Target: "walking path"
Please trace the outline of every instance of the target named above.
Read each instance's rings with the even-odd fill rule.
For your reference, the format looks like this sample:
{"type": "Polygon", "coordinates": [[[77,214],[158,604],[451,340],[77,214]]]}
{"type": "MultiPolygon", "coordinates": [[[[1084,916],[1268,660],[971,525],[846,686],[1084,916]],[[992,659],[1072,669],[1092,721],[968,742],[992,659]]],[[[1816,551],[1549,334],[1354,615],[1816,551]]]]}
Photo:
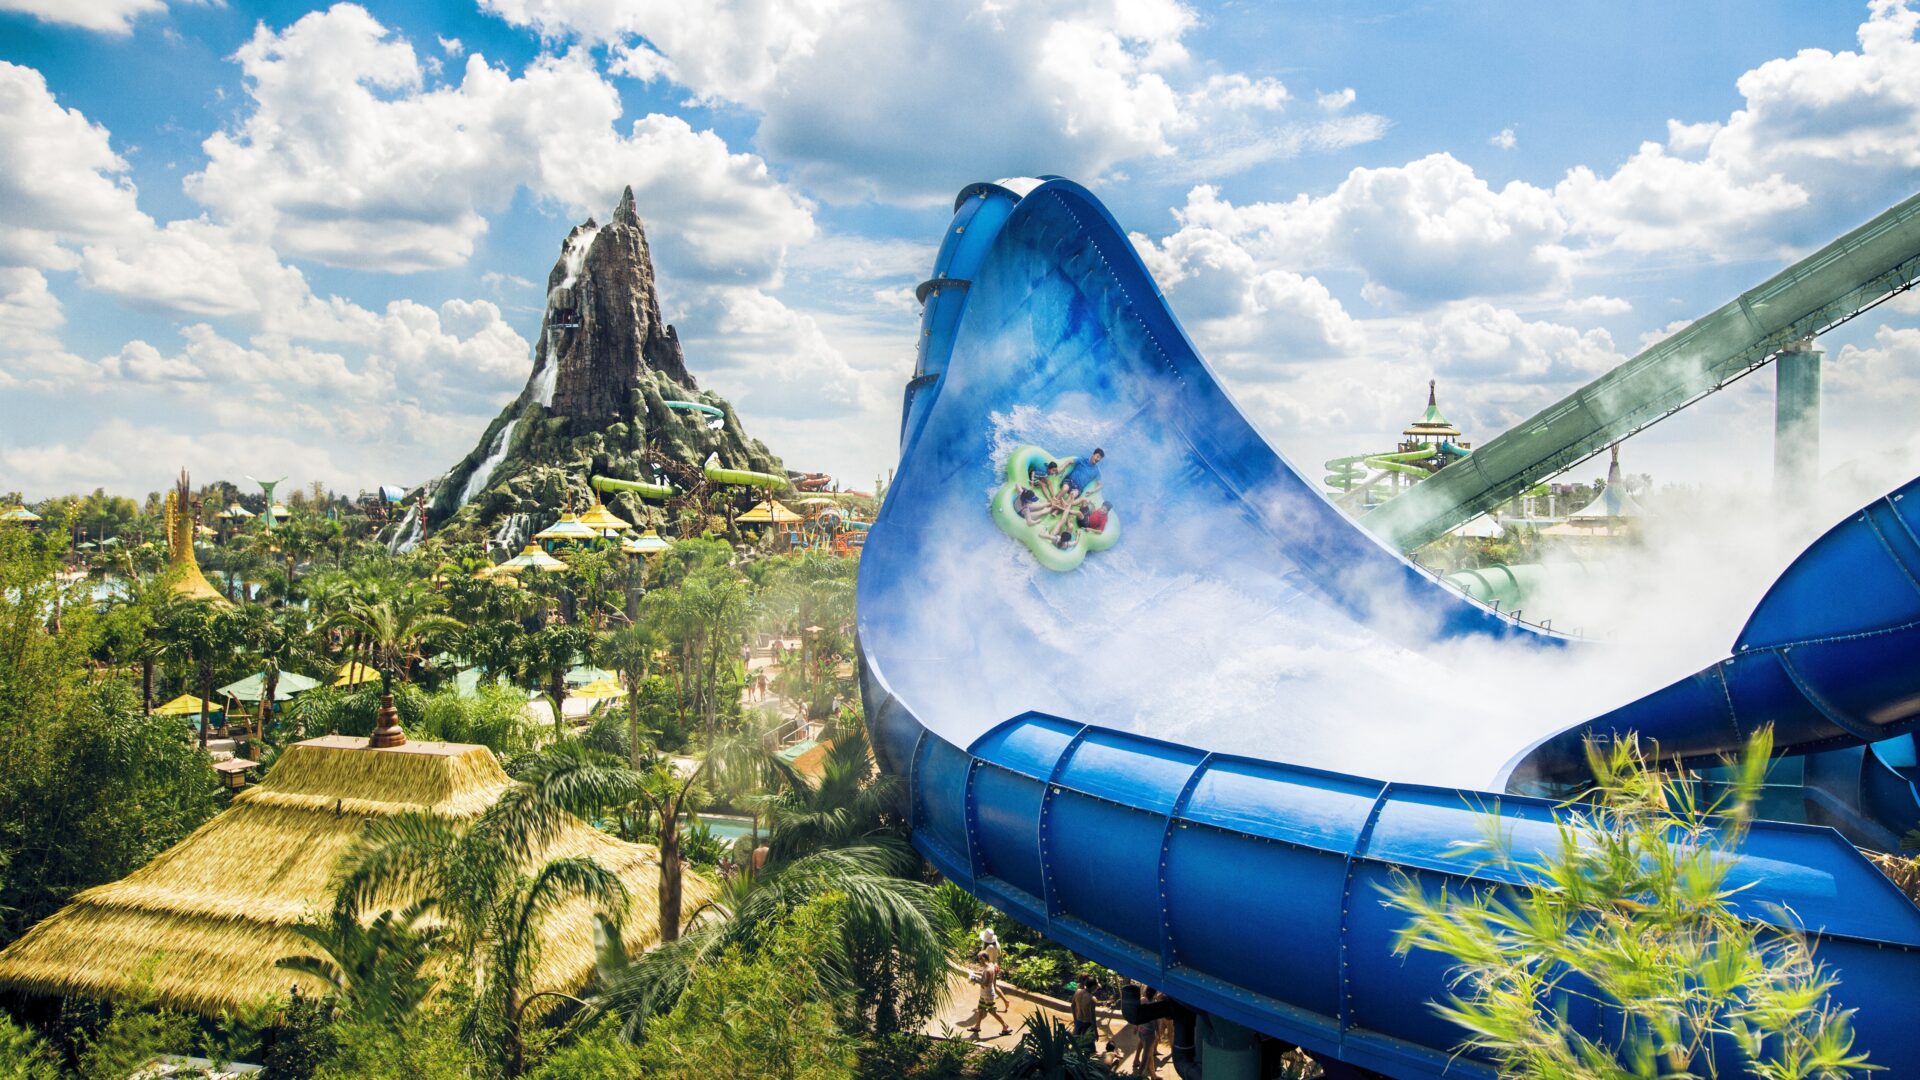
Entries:
{"type": "MultiPolygon", "coordinates": [[[[1002,982],[1002,1015],[1013,1033],[1000,1037],[998,1023],[991,1016],[982,1020],[980,1045],[1002,1050],[1009,1050],[1017,1043],[1029,1018],[1037,1015],[1050,1018],[1070,1028],[1071,1016],[1064,1002],[1057,1005],[1046,999],[1009,986],[1002,982]]],[[[922,1029],[922,1034],[940,1038],[971,1040],[963,1026],[971,1017],[977,1005],[978,989],[964,970],[954,969],[948,984],[945,1003],[922,1029]]],[[[1103,1007],[1098,1014],[1096,1046],[1104,1053],[1110,1040],[1126,1026],[1124,1021],[1103,1007]]],[[[1151,1075],[1157,1080],[1178,1080],[1170,1061],[1163,1060],[1159,1070],[1151,1075]]],[[[1167,1048],[1163,1045],[1161,1051],[1163,1059],[1167,1048]]]]}

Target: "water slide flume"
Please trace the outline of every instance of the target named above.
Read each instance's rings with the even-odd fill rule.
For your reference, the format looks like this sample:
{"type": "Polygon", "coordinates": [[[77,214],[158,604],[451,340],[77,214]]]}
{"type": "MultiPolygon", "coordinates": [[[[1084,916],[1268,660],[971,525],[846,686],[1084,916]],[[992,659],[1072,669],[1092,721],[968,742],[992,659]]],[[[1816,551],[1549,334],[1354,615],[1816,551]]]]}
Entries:
{"type": "Polygon", "coordinates": [[[725,468],[719,464],[717,455],[710,455],[703,466],[704,475],[709,481],[720,484],[775,489],[789,487],[789,480],[783,476],[756,471],[725,468]]]}
{"type": "Polygon", "coordinates": [[[659,499],[663,500],[672,497],[676,490],[669,485],[621,479],[596,475],[591,478],[591,485],[602,492],[624,492],[636,494],[644,498],[659,499]]]}
{"type": "MultiPolygon", "coordinates": [[[[1382,905],[1379,886],[1400,872],[1430,888],[1472,888],[1503,879],[1450,853],[1498,827],[1522,855],[1555,842],[1553,803],[1448,783],[1387,781],[1285,761],[1321,731],[1378,756],[1422,731],[1382,727],[1396,717],[1468,733],[1484,695],[1395,673],[1434,671],[1436,648],[1533,659],[1594,647],[1505,618],[1441,585],[1346,517],[1257,434],[1194,350],[1118,224],[1086,189],[1055,178],[974,185],[962,193],[923,297],[921,347],[904,406],[901,462],[863,553],[858,602],[862,687],[880,765],[903,779],[915,846],[948,878],[1067,946],[1202,1011],[1201,1062],[1245,1054],[1234,1024],[1303,1046],[1317,1055],[1399,1076],[1491,1076],[1486,1063],[1454,1052],[1464,1036],[1428,1008],[1450,989],[1443,959],[1391,952],[1402,919],[1382,905]],[[1103,446],[1102,477],[1126,535],[1070,571],[1049,570],[999,528],[993,499],[1022,445],[1075,456],[1103,446]],[[1261,731],[1259,756],[1220,749],[1261,731]]],[[[1736,855],[1737,902],[1752,919],[1794,919],[1838,978],[1837,1004],[1856,1008],[1857,1045],[1895,1075],[1920,1069],[1920,1033],[1899,1003],[1920,983],[1920,912],[1848,844],[1828,829],[1763,821],[1736,855]]],[[[1856,650],[1836,664],[1881,694],[1920,699],[1920,664],[1887,671],[1856,650]]],[[[1790,686],[1756,694],[1744,720],[1790,721],[1808,701],[1790,686]]],[[[1819,569],[1837,605],[1851,601],[1847,558],[1819,569]]],[[[1606,1022],[1590,1002],[1570,1002],[1572,1020],[1592,1032],[1606,1022]]],[[[1470,766],[1490,784],[1513,747],[1470,766]]]]}

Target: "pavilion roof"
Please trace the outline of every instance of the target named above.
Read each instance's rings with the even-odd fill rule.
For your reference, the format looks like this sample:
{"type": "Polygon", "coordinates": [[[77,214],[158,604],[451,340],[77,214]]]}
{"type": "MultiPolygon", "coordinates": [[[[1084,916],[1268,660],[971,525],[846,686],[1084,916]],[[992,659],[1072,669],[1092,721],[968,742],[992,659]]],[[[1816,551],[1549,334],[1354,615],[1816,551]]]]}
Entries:
{"type": "Polygon", "coordinates": [[[775,500],[766,500],[736,517],[736,522],[748,524],[763,523],[794,523],[804,520],[803,516],[793,511],[775,500]]]}
{"type": "MultiPolygon", "coordinates": [[[[312,976],[275,966],[277,958],[313,952],[290,928],[331,907],[337,865],[370,820],[421,811],[466,822],[478,817],[513,785],[492,752],[481,746],[424,742],[373,750],[359,737],[327,736],[288,746],[260,784],[237,792],[230,807],[125,879],[84,891],[0,952],[0,987],[41,995],[132,998],[148,994],[162,1005],[212,1016],[283,998],[291,986],[315,996],[329,989],[312,976]]],[[[633,900],[623,926],[624,945],[636,953],[657,941],[657,849],[624,842],[581,822],[570,822],[528,865],[563,857],[588,856],[620,878],[633,900]]],[[[589,904],[576,900],[560,907],[543,926],[541,954],[529,984],[577,993],[595,977],[595,919],[589,904]]],[[[691,873],[685,880],[690,911],[711,895],[711,885],[691,873]]],[[[399,909],[415,897],[397,894],[382,903],[399,909]]]]}
{"type": "Polygon", "coordinates": [[[557,522],[532,535],[534,540],[594,540],[600,538],[600,533],[590,526],[581,522],[577,516],[571,513],[564,513],[557,522]]]}
{"type": "Polygon", "coordinates": [[[672,544],[658,535],[657,530],[650,528],[636,537],[623,541],[622,550],[632,554],[652,555],[668,550],[672,544]]]}
{"type": "Polygon", "coordinates": [[[577,519],[580,523],[602,534],[609,534],[630,531],[633,526],[606,508],[597,498],[593,505],[577,519]]]}

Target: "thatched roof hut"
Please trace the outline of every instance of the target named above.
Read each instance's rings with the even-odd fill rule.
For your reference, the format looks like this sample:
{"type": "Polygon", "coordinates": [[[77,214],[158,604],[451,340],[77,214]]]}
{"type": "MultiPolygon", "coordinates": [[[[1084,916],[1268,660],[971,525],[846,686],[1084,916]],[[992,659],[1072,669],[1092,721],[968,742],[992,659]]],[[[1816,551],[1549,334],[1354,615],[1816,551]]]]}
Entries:
{"type": "MultiPolygon", "coordinates": [[[[467,820],[480,814],[513,784],[489,749],[475,745],[417,742],[375,750],[362,737],[326,736],[289,746],[260,784],[236,793],[233,805],[142,868],[120,881],[87,890],[0,952],[0,987],[36,994],[113,998],[149,989],[161,1004],[209,1015],[265,1002],[298,985],[305,994],[326,992],[319,980],[274,966],[275,959],[311,950],[286,928],[325,913],[331,905],[334,868],[369,818],[420,810],[467,820]]],[[[657,941],[657,851],[653,846],[624,843],[581,822],[538,857],[590,856],[622,879],[633,900],[625,925],[626,944],[635,952],[657,941]]],[[[593,919],[589,906],[578,900],[546,920],[535,986],[578,992],[594,975],[593,919]]],[[[706,899],[712,886],[691,874],[685,880],[689,910],[706,899]]]]}

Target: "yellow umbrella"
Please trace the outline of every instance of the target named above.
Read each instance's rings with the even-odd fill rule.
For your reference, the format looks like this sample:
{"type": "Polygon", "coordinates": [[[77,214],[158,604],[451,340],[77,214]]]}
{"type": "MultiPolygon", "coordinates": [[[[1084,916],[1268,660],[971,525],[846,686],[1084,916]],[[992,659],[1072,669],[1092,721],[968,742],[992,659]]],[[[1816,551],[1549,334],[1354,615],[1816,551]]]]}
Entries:
{"type": "MultiPolygon", "coordinates": [[[[202,714],[203,700],[196,696],[183,694],[153,710],[152,716],[198,716],[202,714]]],[[[223,713],[221,705],[214,704],[205,706],[209,713],[223,713]]]]}
{"type": "Polygon", "coordinates": [[[606,698],[619,697],[625,693],[624,688],[616,681],[610,678],[602,677],[569,692],[569,696],[588,698],[606,698]]]}
{"type": "Polygon", "coordinates": [[[337,671],[335,680],[330,684],[336,687],[351,687],[380,680],[378,671],[357,660],[341,666],[337,671]]]}
{"type": "Polygon", "coordinates": [[[803,520],[802,516],[776,501],[768,500],[735,517],[736,523],[772,523],[781,524],[798,522],[803,520]]]}
{"type": "Polygon", "coordinates": [[[521,554],[498,565],[493,568],[493,575],[510,575],[529,568],[545,571],[564,570],[566,563],[541,551],[536,545],[527,544],[521,554]]]}
{"type": "Polygon", "coordinates": [[[633,526],[607,509],[597,498],[592,506],[578,518],[578,522],[591,528],[602,535],[614,535],[631,530],[633,526]]]}

